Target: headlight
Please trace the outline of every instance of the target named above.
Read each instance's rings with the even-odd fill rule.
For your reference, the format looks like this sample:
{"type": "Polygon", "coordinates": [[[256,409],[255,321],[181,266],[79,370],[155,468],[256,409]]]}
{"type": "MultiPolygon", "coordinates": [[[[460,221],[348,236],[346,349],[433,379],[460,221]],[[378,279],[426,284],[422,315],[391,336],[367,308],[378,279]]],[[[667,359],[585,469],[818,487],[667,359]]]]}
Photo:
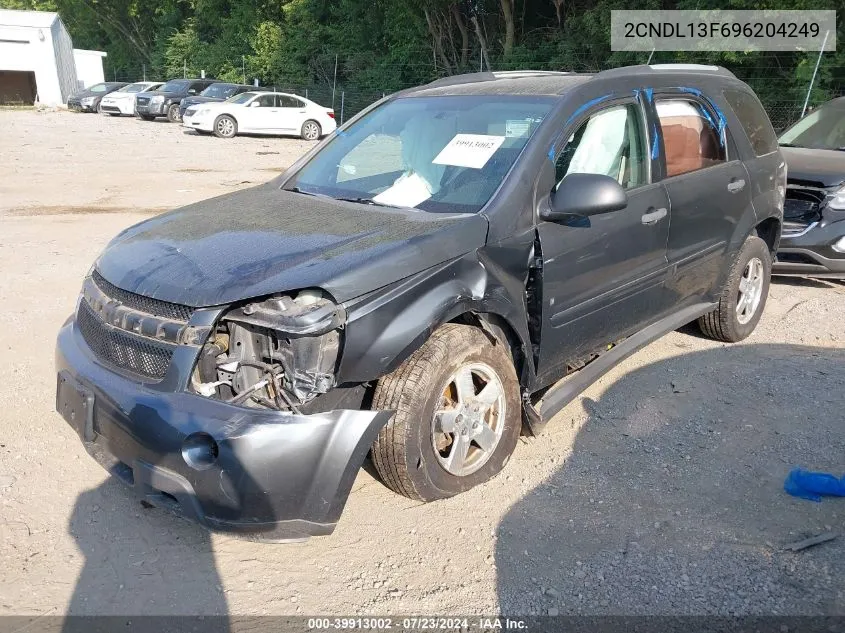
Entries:
{"type": "Polygon", "coordinates": [[[279,296],[233,308],[225,313],[203,347],[192,381],[193,390],[206,396],[225,400],[234,404],[297,411],[300,406],[335,387],[335,372],[340,354],[342,331],[346,321],[346,311],[318,289],[306,289],[292,294],[279,296]]]}
{"type": "Polygon", "coordinates": [[[845,211],[845,187],[842,187],[835,193],[831,199],[827,204],[828,208],[838,211],[845,211]]]}
{"type": "Polygon", "coordinates": [[[85,106],[89,106],[92,105],[95,100],[95,97],[86,97],[81,99],[81,104],[85,106]]]}
{"type": "Polygon", "coordinates": [[[203,108],[205,109],[201,109],[196,112],[195,111],[195,116],[204,116],[210,113],[211,110],[208,108],[203,108]]]}
{"type": "Polygon", "coordinates": [[[159,105],[163,103],[165,98],[161,95],[157,95],[152,97],[150,103],[154,105],[159,105]]]}

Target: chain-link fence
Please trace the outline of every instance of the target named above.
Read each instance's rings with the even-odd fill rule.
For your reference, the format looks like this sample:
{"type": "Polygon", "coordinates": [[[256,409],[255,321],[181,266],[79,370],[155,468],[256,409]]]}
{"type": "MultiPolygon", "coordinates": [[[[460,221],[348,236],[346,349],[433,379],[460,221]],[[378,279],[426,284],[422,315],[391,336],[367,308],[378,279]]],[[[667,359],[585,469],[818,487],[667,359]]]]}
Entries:
{"type": "MultiPolygon", "coordinates": [[[[795,67],[784,66],[779,58],[757,57],[754,66],[723,63],[741,79],[753,87],[761,99],[776,130],[782,131],[800,118],[810,81],[808,77],[803,86],[795,80],[795,67]]],[[[308,83],[264,83],[261,88],[297,94],[335,111],[338,122],[344,122],[386,94],[414,84],[386,87],[363,87],[344,81],[339,77],[336,83],[327,81],[308,83]]],[[[833,97],[845,95],[845,80],[841,80],[841,73],[832,68],[833,59],[823,57],[818,78],[808,101],[808,111],[833,97]]],[[[601,63],[584,63],[578,68],[559,68],[549,60],[519,60],[517,66],[523,68],[577,72],[595,72],[623,65],[609,61],[601,63]]],[[[157,77],[145,66],[130,69],[106,69],[106,81],[131,81],[168,79],[170,77],[157,77]]],[[[693,62],[689,58],[682,59],[671,53],[657,53],[650,63],[693,62]]],[[[430,65],[430,79],[446,76],[443,68],[438,67],[436,57],[430,65]]],[[[246,73],[238,80],[250,84],[256,81],[246,73]]],[[[493,71],[513,66],[493,63],[493,71]]],[[[632,59],[625,64],[645,63],[646,59],[632,59]]]]}

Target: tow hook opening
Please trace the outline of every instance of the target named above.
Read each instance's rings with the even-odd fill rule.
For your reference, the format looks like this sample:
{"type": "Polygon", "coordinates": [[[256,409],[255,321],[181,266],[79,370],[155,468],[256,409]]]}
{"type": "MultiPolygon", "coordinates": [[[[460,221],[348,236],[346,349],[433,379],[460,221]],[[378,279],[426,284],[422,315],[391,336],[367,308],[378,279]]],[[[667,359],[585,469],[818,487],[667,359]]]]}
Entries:
{"type": "Polygon", "coordinates": [[[184,440],[182,448],[182,456],[187,465],[196,470],[205,470],[213,466],[219,455],[219,447],[217,443],[209,434],[202,432],[198,432],[190,435],[184,440]]]}

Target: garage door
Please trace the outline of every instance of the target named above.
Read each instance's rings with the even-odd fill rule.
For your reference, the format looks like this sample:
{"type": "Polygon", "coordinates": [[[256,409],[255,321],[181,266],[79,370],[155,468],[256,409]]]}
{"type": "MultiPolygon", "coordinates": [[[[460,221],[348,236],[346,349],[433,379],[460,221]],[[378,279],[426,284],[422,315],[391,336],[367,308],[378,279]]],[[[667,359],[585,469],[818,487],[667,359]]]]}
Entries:
{"type": "Polygon", "coordinates": [[[36,94],[36,85],[34,72],[21,71],[6,71],[0,70],[0,104],[4,105],[11,104],[22,104],[31,105],[34,103],[36,94]]]}

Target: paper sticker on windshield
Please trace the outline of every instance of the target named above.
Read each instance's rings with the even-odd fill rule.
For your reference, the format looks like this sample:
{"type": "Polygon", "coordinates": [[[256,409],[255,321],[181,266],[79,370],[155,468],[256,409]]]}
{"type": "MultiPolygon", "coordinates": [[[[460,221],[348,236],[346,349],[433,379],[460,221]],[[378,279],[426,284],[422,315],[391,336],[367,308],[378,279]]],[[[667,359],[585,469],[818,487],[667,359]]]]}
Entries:
{"type": "Polygon", "coordinates": [[[432,162],[436,164],[480,169],[484,167],[489,160],[505,140],[504,136],[465,134],[457,134],[443,149],[432,162]]]}
{"type": "Polygon", "coordinates": [[[528,136],[530,131],[531,121],[530,119],[524,119],[520,120],[506,120],[505,136],[509,138],[528,136]]]}

